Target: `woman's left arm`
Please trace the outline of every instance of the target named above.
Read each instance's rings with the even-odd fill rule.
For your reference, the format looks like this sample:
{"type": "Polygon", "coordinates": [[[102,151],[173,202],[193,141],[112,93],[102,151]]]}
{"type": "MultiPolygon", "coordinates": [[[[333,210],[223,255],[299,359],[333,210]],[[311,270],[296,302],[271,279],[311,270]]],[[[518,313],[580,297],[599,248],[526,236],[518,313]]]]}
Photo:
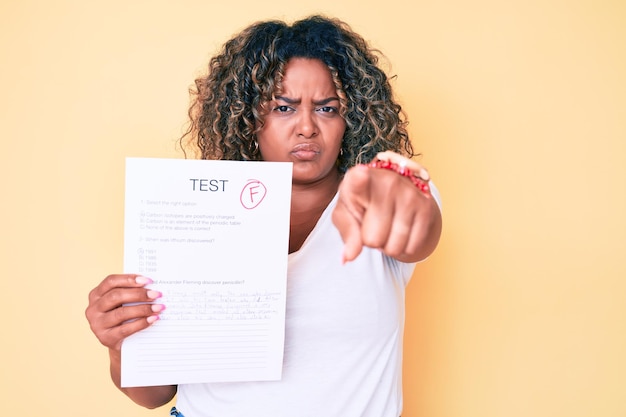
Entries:
{"type": "MultiPolygon", "coordinates": [[[[366,165],[359,165],[348,170],[340,186],[337,205],[333,213],[333,222],[338,229],[344,242],[343,262],[353,261],[365,246],[378,249],[387,255],[404,262],[416,262],[427,258],[434,250],[439,242],[442,226],[442,217],[438,203],[424,184],[428,185],[428,178],[424,181],[412,181],[409,177],[396,172],[392,169],[382,169],[366,165]]],[[[425,170],[414,162],[405,159],[420,171],[425,174],[425,170]]],[[[396,154],[392,158],[402,157],[396,154]]]]}

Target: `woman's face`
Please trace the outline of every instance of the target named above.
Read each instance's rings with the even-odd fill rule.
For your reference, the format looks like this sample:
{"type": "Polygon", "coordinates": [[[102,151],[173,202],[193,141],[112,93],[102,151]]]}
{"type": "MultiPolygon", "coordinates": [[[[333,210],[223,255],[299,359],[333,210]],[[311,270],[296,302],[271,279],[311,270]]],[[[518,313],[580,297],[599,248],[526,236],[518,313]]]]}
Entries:
{"type": "Polygon", "coordinates": [[[264,161],[282,161],[293,162],[293,183],[310,183],[330,178],[337,178],[337,161],[346,125],[339,113],[340,104],[330,72],[324,63],[316,59],[294,58],[287,63],[282,84],[282,90],[263,110],[265,125],[257,132],[258,146],[264,161]]]}

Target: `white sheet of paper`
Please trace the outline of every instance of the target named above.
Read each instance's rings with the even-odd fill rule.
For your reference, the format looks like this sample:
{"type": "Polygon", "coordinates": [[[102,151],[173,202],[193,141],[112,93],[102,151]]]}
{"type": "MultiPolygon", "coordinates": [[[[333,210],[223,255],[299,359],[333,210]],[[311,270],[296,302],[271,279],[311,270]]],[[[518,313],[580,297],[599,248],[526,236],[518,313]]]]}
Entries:
{"type": "Polygon", "coordinates": [[[162,292],[163,297],[156,302],[167,305],[156,324],[125,339],[122,346],[122,387],[237,381],[277,380],[281,378],[284,338],[287,264],[292,163],[219,161],[145,158],[127,158],[124,245],[124,270],[128,273],[137,273],[155,280],[149,287],[162,292]]]}

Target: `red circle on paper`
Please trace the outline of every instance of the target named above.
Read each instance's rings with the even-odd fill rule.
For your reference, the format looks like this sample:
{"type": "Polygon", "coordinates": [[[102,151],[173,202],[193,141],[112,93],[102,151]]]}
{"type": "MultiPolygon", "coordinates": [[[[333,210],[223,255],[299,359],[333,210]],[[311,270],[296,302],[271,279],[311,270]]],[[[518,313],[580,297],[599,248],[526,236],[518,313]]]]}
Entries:
{"type": "Polygon", "coordinates": [[[240,197],[240,201],[243,207],[247,209],[252,209],[258,206],[262,202],[265,197],[267,190],[263,183],[258,180],[251,179],[247,182],[243,188],[240,197]]]}

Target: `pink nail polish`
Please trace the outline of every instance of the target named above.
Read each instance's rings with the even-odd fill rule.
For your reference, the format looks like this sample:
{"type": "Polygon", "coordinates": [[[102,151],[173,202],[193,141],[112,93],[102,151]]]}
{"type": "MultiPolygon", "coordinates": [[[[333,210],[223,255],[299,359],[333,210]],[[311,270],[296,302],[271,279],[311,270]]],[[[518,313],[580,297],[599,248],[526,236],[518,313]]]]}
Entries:
{"type": "Polygon", "coordinates": [[[148,290],[147,293],[147,297],[151,299],[156,299],[162,297],[162,293],[158,291],[152,290],[148,290]]]}
{"type": "Polygon", "coordinates": [[[166,308],[166,306],[162,304],[153,304],[151,307],[152,311],[156,313],[158,313],[164,311],[166,308]]]}
{"type": "Polygon", "coordinates": [[[145,285],[153,283],[153,280],[147,277],[141,276],[137,276],[135,279],[136,283],[140,285],[145,285]]]}
{"type": "Polygon", "coordinates": [[[152,324],[158,320],[159,320],[159,316],[157,315],[152,315],[154,316],[150,316],[146,319],[149,324],[152,324]]]}

